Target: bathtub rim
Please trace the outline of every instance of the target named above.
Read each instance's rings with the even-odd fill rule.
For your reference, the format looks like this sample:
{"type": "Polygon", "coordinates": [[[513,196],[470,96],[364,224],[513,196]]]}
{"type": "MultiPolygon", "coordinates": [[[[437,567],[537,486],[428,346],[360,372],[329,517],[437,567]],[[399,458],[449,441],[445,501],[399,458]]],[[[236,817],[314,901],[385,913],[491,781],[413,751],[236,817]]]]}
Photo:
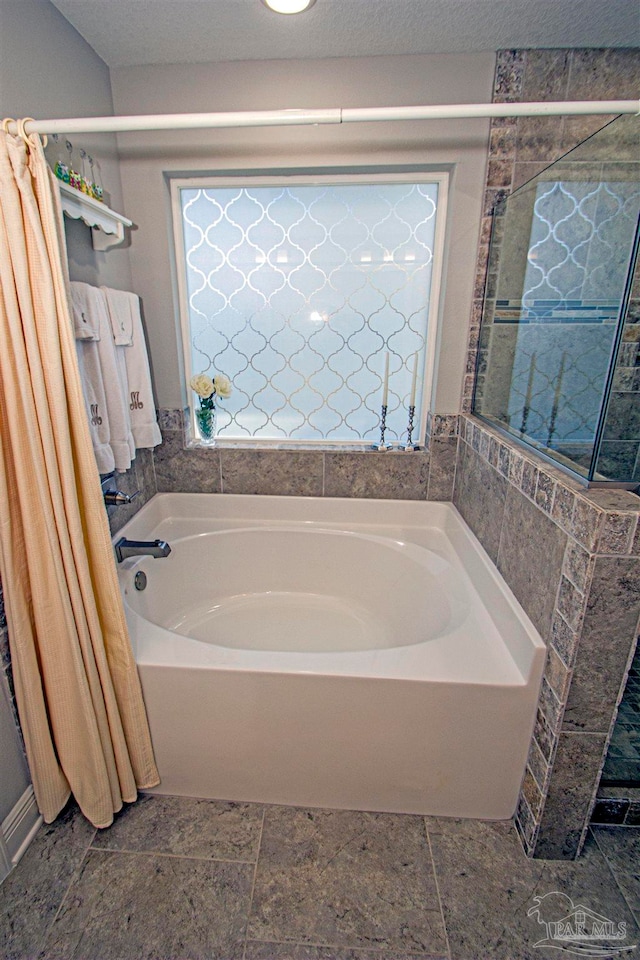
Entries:
{"type": "MultiPolygon", "coordinates": [[[[502,576],[452,503],[429,501],[311,497],[288,497],[238,494],[211,494],[163,492],[155,495],[119,530],[113,541],[122,536],[144,539],[151,538],[160,523],[180,519],[219,522],[240,522],[265,527],[285,523],[302,523],[325,529],[362,528],[403,528],[405,537],[409,529],[435,527],[443,533],[481,598],[486,611],[522,678],[522,685],[540,685],[547,646],[502,576]]],[[[133,612],[130,630],[139,663],[158,663],[145,641],[145,624],[166,636],[165,654],[173,666],[180,666],[168,649],[176,635],[133,612]]],[[[250,659],[220,657],[215,663],[210,656],[202,655],[202,666],[208,668],[256,670],[250,659]]],[[[299,657],[319,657],[315,663],[297,664],[294,671],[313,672],[328,666],[327,654],[299,654],[299,657]]],[[[347,664],[347,654],[341,655],[346,673],[338,670],[338,675],[358,675],[358,663],[347,664]]],[[[187,645],[196,643],[195,652],[204,645],[199,641],[181,637],[187,645]]],[[[265,667],[269,672],[278,670],[277,653],[275,662],[265,667]]],[[[134,559],[118,566],[125,570],[136,564],[134,559]]],[[[450,681],[447,677],[435,676],[433,682],[450,681]]]]}

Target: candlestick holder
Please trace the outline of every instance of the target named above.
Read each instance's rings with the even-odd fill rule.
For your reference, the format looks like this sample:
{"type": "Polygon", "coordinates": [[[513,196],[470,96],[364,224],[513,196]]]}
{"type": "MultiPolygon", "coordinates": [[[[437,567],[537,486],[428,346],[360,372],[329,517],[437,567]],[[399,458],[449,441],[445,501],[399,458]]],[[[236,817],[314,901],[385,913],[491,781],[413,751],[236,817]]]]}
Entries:
{"type": "Polygon", "coordinates": [[[401,449],[405,451],[413,451],[419,449],[419,445],[412,442],[412,435],[414,426],[415,406],[410,404],[409,409],[409,415],[407,433],[407,439],[406,443],[401,444],[401,449]]]}
{"type": "Polygon", "coordinates": [[[383,404],[381,408],[380,431],[380,442],[372,444],[372,449],[379,451],[391,450],[391,444],[385,442],[386,421],[387,409],[387,405],[383,404]]]}

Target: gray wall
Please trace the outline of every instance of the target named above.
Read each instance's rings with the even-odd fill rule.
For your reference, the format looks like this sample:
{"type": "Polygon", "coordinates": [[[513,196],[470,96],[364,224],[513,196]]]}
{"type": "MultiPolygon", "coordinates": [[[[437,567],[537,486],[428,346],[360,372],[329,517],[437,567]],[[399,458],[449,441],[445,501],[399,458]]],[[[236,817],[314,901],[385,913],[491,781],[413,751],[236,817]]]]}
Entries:
{"type": "MultiPolygon", "coordinates": [[[[109,71],[106,65],[75,30],[47,0],[3,0],[0,4],[0,117],[33,117],[37,119],[67,117],[112,115],[113,111],[109,71]]],[[[116,249],[105,253],[93,252],[89,229],[78,221],[68,222],[68,248],[72,278],[95,284],[99,283],[131,289],[131,276],[127,249],[116,249]]],[[[110,195],[110,204],[115,210],[122,211],[123,200],[117,156],[115,136],[83,134],[70,137],[75,148],[83,148],[100,162],[104,188],[110,195]]],[[[55,154],[55,145],[51,141],[46,151],[50,159],[55,154]]]]}
{"type": "Polygon", "coordinates": [[[13,714],[8,692],[5,683],[0,688],[0,756],[2,756],[2,777],[0,777],[0,818],[4,818],[18,801],[29,782],[28,770],[20,742],[16,735],[13,714]]]}
{"type": "MultiPolygon", "coordinates": [[[[184,406],[186,396],[179,371],[177,321],[172,292],[170,265],[172,257],[166,172],[266,169],[324,165],[431,164],[453,168],[444,308],[437,382],[431,408],[443,412],[458,412],[459,386],[465,363],[464,332],[471,294],[479,227],[488,130],[486,120],[456,122],[382,123],[162,133],[154,132],[118,135],[126,211],[138,227],[132,234],[131,259],[135,288],[144,300],[159,405],[173,410],[184,406]]],[[[271,61],[119,68],[112,71],[114,106],[117,114],[278,109],[290,107],[345,107],[490,100],[494,53],[469,55],[402,56],[305,61],[271,61]]]]}
{"type": "MultiPolygon", "coordinates": [[[[11,680],[7,630],[2,589],[0,583],[0,660],[1,664],[0,677],[0,824],[4,821],[29,785],[30,779],[23,748],[22,739],[18,728],[11,680]]],[[[3,842],[0,836],[0,882],[7,867],[2,852],[3,842]]]]}

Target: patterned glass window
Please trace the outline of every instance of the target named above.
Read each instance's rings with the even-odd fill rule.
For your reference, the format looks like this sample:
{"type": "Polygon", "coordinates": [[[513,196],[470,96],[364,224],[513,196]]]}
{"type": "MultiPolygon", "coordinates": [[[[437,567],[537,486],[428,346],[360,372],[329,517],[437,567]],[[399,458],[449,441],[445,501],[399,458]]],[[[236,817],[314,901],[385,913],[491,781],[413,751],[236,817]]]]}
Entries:
{"type": "Polygon", "coordinates": [[[232,381],[232,395],[217,405],[219,438],[295,442],[370,443],[378,439],[385,372],[388,363],[387,441],[400,443],[406,436],[415,365],[417,370],[415,438],[423,428],[424,384],[433,363],[435,324],[428,319],[436,315],[447,177],[440,176],[428,182],[272,182],[256,185],[185,181],[176,184],[174,213],[179,221],[177,240],[182,303],[183,339],[188,380],[193,373],[224,374],[232,381]]]}

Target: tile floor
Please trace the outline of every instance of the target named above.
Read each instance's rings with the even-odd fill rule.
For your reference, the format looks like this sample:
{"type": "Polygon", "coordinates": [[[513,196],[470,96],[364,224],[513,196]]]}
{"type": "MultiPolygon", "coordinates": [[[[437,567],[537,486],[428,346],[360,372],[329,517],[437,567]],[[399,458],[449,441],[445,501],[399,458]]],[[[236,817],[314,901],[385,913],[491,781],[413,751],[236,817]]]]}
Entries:
{"type": "Polygon", "coordinates": [[[592,827],[583,856],[576,862],[527,860],[511,824],[359,812],[318,810],[177,798],[145,796],[120,814],[111,829],[96,832],[72,806],[54,824],[42,828],[20,863],[0,888],[0,957],[7,960],[286,960],[543,960],[564,955],[555,947],[536,946],[547,932],[536,915],[528,916],[534,897],[554,894],[541,905],[539,917],[557,920],[578,903],[617,923],[626,923],[622,945],[640,944],[640,831],[626,827],[592,827]]]}

